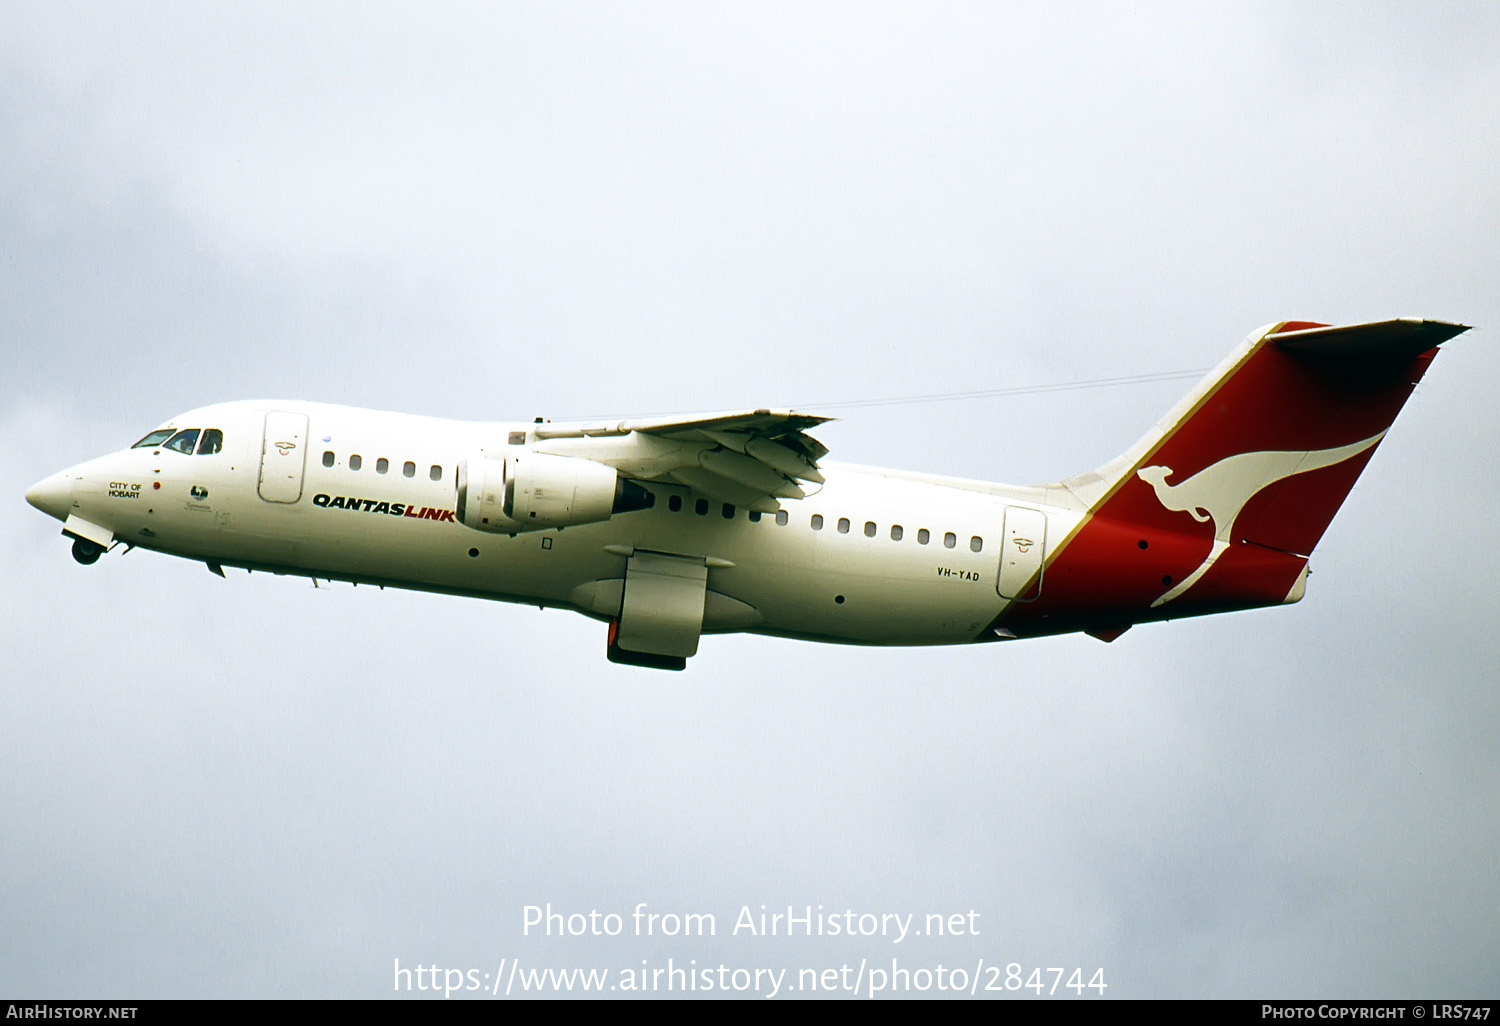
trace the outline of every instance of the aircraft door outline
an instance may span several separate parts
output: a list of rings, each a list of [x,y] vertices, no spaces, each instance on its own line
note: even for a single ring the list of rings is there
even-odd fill
[[[264,501],[289,504],[297,502],[302,496],[306,461],[308,418],[305,413],[285,411],[270,411],[265,416],[263,440],[259,472],[258,492]]]
[[[1046,547],[1046,515],[1040,511],[1024,507],[1006,506],[1004,518],[997,584],[997,592],[1003,599],[1026,602],[1032,601],[1040,595]]]

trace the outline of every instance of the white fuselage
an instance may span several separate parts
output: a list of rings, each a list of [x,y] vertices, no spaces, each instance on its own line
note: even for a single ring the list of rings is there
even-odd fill
[[[457,466],[469,454],[502,451],[527,432],[525,446],[549,451],[528,424],[463,422],[302,402],[242,402],[208,407],[176,417],[171,426],[221,430],[223,448],[212,454],[188,454],[156,446],[123,450],[74,467],[49,481],[70,478],[68,510],[48,512],[107,529],[117,541],[219,565],[418,589],[573,609],[606,621],[618,615],[627,557],[636,550],[702,558],[708,564],[703,633],[737,631],[864,644],[952,644],[992,638],[988,629],[1010,602],[997,591],[1006,507],[1040,512],[1046,538],[1064,538],[1085,514],[1048,501],[1051,491],[956,481],[825,462],[826,483],[806,498],[781,500],[782,513],[753,514],[676,484],[645,483],[655,505],[596,523],[511,534],[475,530],[454,518]],[[306,414],[306,437],[284,455],[301,479],[266,482],[268,462],[277,455],[265,426],[267,413]]]
[[[1296,603],[1305,592],[1310,554],[1442,343],[1467,329],[1447,322],[1402,319],[1338,327],[1283,321],[1255,331],[1153,427],[1113,461],[1053,484],[1019,487],[820,462],[829,450],[808,433],[828,418],[790,410],[760,409],[698,416],[583,423],[471,423],[308,403],[239,402],[190,411],[124,450],[55,474],[27,490],[27,501],[62,521],[76,560],[88,565],[119,542],[200,560],[221,574],[224,565],[566,608],[609,622],[606,656],[625,665],[682,670],[703,634],[739,631],[857,644],[934,645],[1084,632],[1107,642],[1139,623]]]

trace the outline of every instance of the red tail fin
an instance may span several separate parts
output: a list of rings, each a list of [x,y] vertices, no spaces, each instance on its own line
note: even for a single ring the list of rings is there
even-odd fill
[[[1107,628],[1137,621],[1296,601],[1307,559],[1441,344],[1467,328],[1419,319],[1338,327],[1291,321],[1254,335],[1137,444],[1106,467],[1065,484],[1089,506],[1090,516],[1051,554],[1037,602],[1006,617],[1007,626],[1021,619],[1054,629]]]

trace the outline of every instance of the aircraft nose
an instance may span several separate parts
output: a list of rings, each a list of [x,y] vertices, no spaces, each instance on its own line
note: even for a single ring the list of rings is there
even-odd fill
[[[59,520],[66,520],[72,505],[74,478],[66,472],[59,472],[33,485],[25,493],[26,500],[32,505],[43,512]]]

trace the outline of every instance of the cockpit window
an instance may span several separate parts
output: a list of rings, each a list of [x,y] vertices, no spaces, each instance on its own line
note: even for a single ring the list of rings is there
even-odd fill
[[[173,428],[167,428],[154,431],[150,433],[132,446],[132,448],[149,448],[159,445],[173,434]]]
[[[223,434],[221,429],[205,429],[197,449],[197,455],[208,455],[215,454],[221,451],[223,443]]]
[[[192,454],[194,447],[199,435],[199,429],[187,429],[178,432],[165,444],[165,448],[185,454]]]

